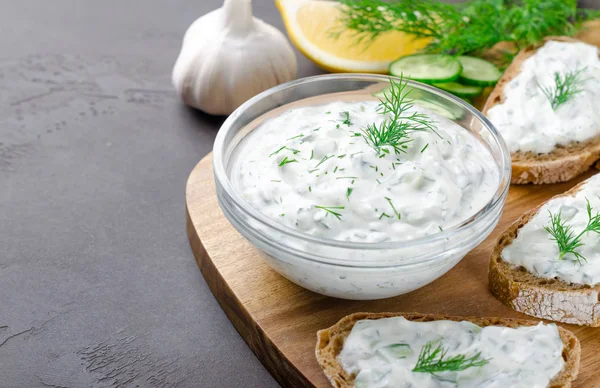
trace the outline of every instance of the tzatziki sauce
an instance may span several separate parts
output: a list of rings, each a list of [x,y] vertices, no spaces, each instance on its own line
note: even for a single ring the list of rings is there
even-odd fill
[[[545,228],[551,225],[550,213],[561,215],[561,219],[571,226],[574,235],[578,235],[586,228],[589,218],[587,212],[587,200],[592,208],[592,217],[600,210],[600,173],[589,179],[574,195],[557,197],[544,204],[537,213],[529,222],[519,229],[517,238],[509,245],[504,248],[501,254],[502,260],[517,266],[523,266],[530,272],[541,278],[557,278],[568,283],[585,284],[592,286],[600,284],[600,234],[591,231],[584,234],[581,238],[581,246],[575,249],[586,259],[577,261],[572,253],[567,253],[563,258],[559,260],[559,248],[552,236]]]
[[[428,115],[435,123],[435,131],[412,132],[403,152],[378,152],[362,138],[361,129],[371,124],[379,124],[388,117],[378,111],[378,101],[365,99],[364,101],[337,101],[308,106],[292,107],[262,122],[247,135],[237,147],[230,172],[234,186],[251,206],[277,222],[311,235],[334,240],[374,243],[390,241],[404,241],[434,234],[461,223],[481,210],[491,199],[497,190],[500,178],[497,165],[489,150],[471,133],[448,119],[416,106],[406,113],[420,112]]]
[[[557,145],[565,146],[573,142],[583,142],[600,135],[600,63],[598,47],[580,42],[570,42],[548,41],[533,55],[524,61],[518,75],[505,85],[504,90],[505,101],[489,109],[487,116],[503,136],[511,153],[520,152],[530,152],[540,154],[550,153]],[[566,102],[554,110],[543,89],[555,88],[555,73],[563,75],[570,72],[580,72],[581,82],[576,86],[581,91],[568,98]]]
[[[412,322],[401,316],[381,319],[358,321],[345,341],[338,360],[346,372],[356,375],[354,387],[359,388],[448,388],[452,387],[465,388],[545,388],[555,375],[561,371],[564,365],[562,355],[563,345],[556,325],[540,323],[536,326],[523,326],[516,328],[497,326],[481,327],[467,321],[457,322],[444,320],[428,322]],[[440,344],[447,351],[446,358],[461,355],[472,357],[480,352],[480,359],[488,360],[486,365],[468,368],[462,371],[429,373],[413,371],[422,349],[428,343]]]

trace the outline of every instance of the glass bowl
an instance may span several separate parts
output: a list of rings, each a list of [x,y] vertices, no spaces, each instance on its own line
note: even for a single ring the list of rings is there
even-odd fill
[[[274,87],[252,98],[237,109],[223,124],[215,141],[213,153],[214,176],[219,205],[227,218],[237,231],[264,253],[263,257],[270,266],[293,282],[305,288],[321,294],[345,299],[368,300],[397,296],[427,285],[450,270],[470,251],[485,239],[497,225],[505,203],[511,176],[510,154],[499,133],[483,115],[468,103],[443,91],[421,83],[408,81],[413,94],[418,94],[418,104],[450,119],[474,135],[491,153],[498,169],[497,189],[489,202],[470,218],[439,233],[406,241],[396,241],[378,243],[350,242],[327,239],[305,233],[272,220],[250,205],[239,193],[230,179],[231,162],[241,140],[250,132],[246,127],[266,113],[278,107],[312,97],[331,97],[332,102],[339,94],[363,96],[380,92],[389,86],[389,77],[357,74],[336,74],[304,78]]]

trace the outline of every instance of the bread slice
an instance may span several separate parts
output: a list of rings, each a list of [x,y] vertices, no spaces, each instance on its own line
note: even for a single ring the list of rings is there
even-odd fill
[[[537,277],[523,268],[504,261],[501,256],[502,250],[511,243],[517,236],[520,229],[537,213],[544,203],[525,213],[501,234],[493,250],[489,268],[489,288],[493,295],[505,304],[519,312],[539,318],[573,324],[591,326],[600,326],[600,285],[592,286],[581,284],[568,283],[558,279],[547,279]],[[551,199],[576,193],[588,180],[582,182],[570,190]]]
[[[355,323],[365,319],[377,319],[401,316],[410,321],[419,322],[427,322],[441,320],[449,320],[458,322],[466,320],[482,327],[495,325],[508,327],[531,326],[536,325],[540,322],[528,320],[523,320],[496,318],[459,317],[453,316],[412,313],[369,313],[361,312],[346,316],[329,328],[318,331],[317,335],[316,356],[317,360],[333,387],[340,388],[353,387],[355,376],[347,373],[342,367],[337,358],[343,348],[344,342],[350,333]],[[564,345],[562,356],[565,362],[563,369],[551,380],[549,388],[564,388],[571,387],[571,383],[575,380],[578,375],[581,349],[579,341],[573,333],[565,329],[558,327],[560,337]]]
[[[573,142],[565,146],[558,145],[549,154],[536,154],[532,152],[517,152],[512,154],[512,178],[511,183],[516,184],[532,183],[537,184],[547,184],[567,181],[585,172],[600,159],[600,135],[585,142]],[[497,84],[487,100],[483,109],[484,116],[494,106],[505,102],[504,87],[519,74],[524,61],[535,54],[539,46],[525,49],[518,54]],[[578,42],[582,41],[568,37],[547,37],[544,41]]]

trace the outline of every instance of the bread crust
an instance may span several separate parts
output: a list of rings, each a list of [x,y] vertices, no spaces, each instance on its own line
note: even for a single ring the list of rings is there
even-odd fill
[[[558,279],[551,279],[539,278],[525,270],[503,260],[501,254],[504,248],[512,243],[518,235],[519,229],[529,222],[546,202],[525,213],[504,231],[499,237],[493,250],[488,273],[489,289],[494,296],[508,306],[519,312],[539,318],[572,324],[596,327],[600,325],[600,285],[592,286],[580,284],[568,283]],[[551,199],[575,194],[589,180],[585,180],[570,190]]]
[[[346,388],[353,387],[355,376],[347,373],[336,359],[341,352],[345,340],[350,333],[355,323],[364,319],[376,319],[401,316],[411,321],[418,322],[427,322],[439,320],[449,320],[458,322],[466,320],[482,327],[496,325],[509,327],[530,326],[536,325],[540,322],[530,320],[476,317],[461,317],[442,315],[392,312],[380,313],[372,313],[360,312],[346,316],[332,326],[317,332],[316,358],[332,386],[338,388]],[[565,363],[563,369],[550,381],[549,388],[568,388],[577,377],[579,369],[581,348],[580,343],[576,336],[568,330],[558,327],[560,337],[564,345],[563,356]]]
[[[512,184],[548,184],[568,181],[586,171],[600,159],[600,135],[585,142],[573,142],[565,146],[558,145],[548,154],[537,154],[530,152],[516,152],[511,154],[512,160]],[[482,111],[485,116],[492,107],[505,101],[504,87],[520,73],[523,62],[534,55],[540,46],[525,48],[516,56],[488,98]],[[558,37],[547,37],[544,41],[578,42],[582,41],[569,37],[562,36]]]

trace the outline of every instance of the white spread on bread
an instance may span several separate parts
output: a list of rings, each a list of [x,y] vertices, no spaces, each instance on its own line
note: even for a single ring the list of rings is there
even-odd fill
[[[308,234],[335,240],[374,243],[388,241],[403,241],[434,234],[463,222],[478,212],[490,201],[498,187],[499,175],[497,165],[488,149],[471,133],[448,119],[415,106],[405,114],[409,115],[414,111],[425,113],[435,121],[436,133],[429,131],[413,132],[404,153],[381,153],[372,148],[361,136],[360,129],[374,123],[380,124],[386,117],[377,111],[378,101],[335,101],[320,105],[292,107],[281,114],[266,120],[249,133],[239,145],[230,170],[234,186],[250,205],[275,221]]]
[[[549,153],[558,145],[565,146],[575,141],[582,142],[600,136],[600,65],[599,52],[596,46],[578,42],[568,42],[548,41],[531,56],[523,62],[519,74],[506,84],[504,88],[505,101],[490,108],[486,115],[503,136],[511,153],[520,152],[531,152],[541,154]],[[542,88],[553,88],[555,73],[563,73],[581,71],[580,92],[571,97],[554,111],[548,99],[543,93]]]
[[[581,239],[582,245],[575,250],[588,260],[577,262],[571,253],[567,253],[563,259],[559,259],[559,247],[552,237],[544,228],[550,224],[549,210],[552,214],[561,214],[561,218],[571,226],[576,236],[585,228],[589,219],[586,206],[589,200],[593,215],[600,211],[600,173],[588,180],[574,195],[562,196],[553,199],[544,204],[537,213],[524,226],[519,229],[517,237],[512,243],[504,248],[501,255],[503,260],[515,265],[524,267],[530,272],[538,277],[548,279],[557,278],[566,282],[580,284],[595,285],[600,283],[600,234],[592,232],[585,233]]]
[[[382,318],[384,319],[358,321],[345,341],[338,360],[346,372],[356,375],[355,388],[438,388],[507,388],[544,388],[563,369],[564,363],[562,356],[563,344],[556,325],[540,323],[536,326],[523,326],[516,328],[497,326],[481,327],[467,321],[457,322],[445,320],[426,322],[412,322],[402,317]],[[446,357],[461,355],[472,356],[481,352],[481,358],[488,360],[486,365],[455,372],[425,373],[412,371],[424,345],[437,340],[447,351]]]

